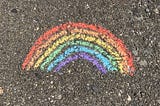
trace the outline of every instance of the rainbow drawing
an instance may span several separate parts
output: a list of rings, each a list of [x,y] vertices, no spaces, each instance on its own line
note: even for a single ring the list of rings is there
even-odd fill
[[[103,73],[105,73],[109,71],[118,71],[125,74],[133,75],[135,70],[135,67],[134,67],[132,54],[128,50],[122,41],[122,40],[119,39],[108,30],[96,25],[91,25],[83,23],[77,23],[67,22],[69,23],[62,24],[53,28],[46,32],[42,35],[39,38],[34,44],[27,55],[22,65],[22,69],[25,70],[37,69],[38,68],[45,71],[54,71],[54,72],[58,71],[67,64],[71,62],[71,61],[75,61],[79,59],[83,59],[88,61],[90,62],[97,67],[97,69],[101,71]]]

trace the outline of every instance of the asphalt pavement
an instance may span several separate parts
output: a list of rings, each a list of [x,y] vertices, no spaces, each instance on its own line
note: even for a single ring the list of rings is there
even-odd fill
[[[159,106],[160,104],[160,29],[160,0],[0,0],[0,106]],[[103,75],[89,62],[82,60],[75,61],[69,64],[58,73],[51,73],[43,72],[39,70],[24,72],[21,69],[21,65],[27,53],[37,38],[46,31],[55,26],[62,24],[68,22],[81,22],[91,24],[96,24],[108,29],[119,38],[123,40],[128,49],[134,54],[134,62],[136,69],[135,75],[133,77],[121,74],[118,72],[111,72]]]

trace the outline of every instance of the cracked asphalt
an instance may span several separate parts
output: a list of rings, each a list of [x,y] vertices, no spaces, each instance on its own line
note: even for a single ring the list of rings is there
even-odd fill
[[[160,29],[160,0],[0,0],[0,106],[159,106],[160,104]],[[42,72],[39,70],[24,72],[21,69],[21,65],[30,48],[38,37],[46,31],[53,27],[63,23],[70,22],[82,22],[90,24],[96,24],[108,29],[119,38],[123,40],[128,49],[134,54],[134,62],[136,67],[136,71],[133,77],[121,74],[117,72],[107,73],[106,75],[102,75],[91,63],[81,60],[76,61],[69,64],[58,73],[52,73]]]

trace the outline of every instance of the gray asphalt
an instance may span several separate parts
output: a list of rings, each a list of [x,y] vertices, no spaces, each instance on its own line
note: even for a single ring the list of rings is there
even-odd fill
[[[160,0],[78,0],[4,0],[0,0],[0,106],[159,106],[160,104],[160,37]],[[90,24],[97,24],[108,29],[119,38],[123,40],[127,47],[134,55],[134,61],[136,68],[136,72],[134,77],[123,75],[117,72],[111,73],[107,73],[106,75],[102,75],[92,64],[83,60],[79,60],[71,63],[64,68],[58,73],[51,74],[51,73],[42,72],[39,70],[27,72],[21,72],[21,65],[30,48],[38,37],[44,32],[53,27],[69,21],[74,22],[82,22]]]

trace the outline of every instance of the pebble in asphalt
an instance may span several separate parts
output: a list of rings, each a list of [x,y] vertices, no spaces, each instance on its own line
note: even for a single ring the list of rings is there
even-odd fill
[[[4,94],[3,93],[3,89],[4,88],[0,87],[0,95]]]

